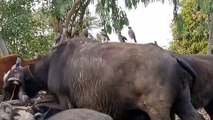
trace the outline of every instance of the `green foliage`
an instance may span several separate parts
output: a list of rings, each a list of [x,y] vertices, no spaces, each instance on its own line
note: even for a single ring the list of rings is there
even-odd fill
[[[197,1],[199,6],[201,9],[201,11],[207,13],[205,14],[210,14],[208,13],[213,12],[213,1],[211,0],[195,0]]]
[[[121,9],[117,4],[118,4],[116,0],[107,1],[105,0],[101,0],[101,2],[100,0],[96,6],[96,12],[99,14],[102,21],[102,25],[103,25],[107,32],[111,33],[112,32],[112,28],[116,29],[114,30],[117,31],[121,31],[123,27],[123,25],[128,25],[129,23],[127,16],[124,10]]]
[[[169,49],[176,52],[184,54],[206,53],[207,47],[206,49],[208,37],[207,20],[207,15],[199,10],[200,9],[197,2],[194,0],[183,0],[181,4],[182,6],[181,12],[178,15],[176,19],[178,20],[174,21],[173,22],[171,26],[173,35],[173,41],[169,44],[171,45]]]
[[[27,58],[32,57],[37,50],[40,53],[45,53],[47,52],[52,41],[51,41],[53,36],[51,34],[43,35],[45,34],[40,35],[38,32],[50,31],[50,28],[48,28],[47,16],[44,15],[41,11],[45,11],[46,10],[42,9],[40,11],[36,11],[32,12],[32,6],[33,0],[14,0],[6,1],[8,0],[4,0],[0,3],[1,21],[1,25],[0,27],[2,28],[1,33],[5,41],[10,52],[11,53],[18,53]]]
[[[56,16],[62,19],[63,20],[65,20],[65,16],[66,18],[67,13],[70,9],[73,2],[72,0],[52,0],[51,11],[52,16]]]
[[[209,34],[208,43],[207,50],[208,48],[207,54],[212,54],[212,50],[213,38],[213,1],[211,0],[204,0],[200,1],[202,0],[197,0],[201,9],[201,11],[207,14],[208,18],[207,22],[208,26]]]
[[[53,42],[53,31],[61,29],[59,24],[64,21],[66,17],[68,12],[73,6],[74,0],[1,0],[0,5],[0,31],[2,36],[6,43],[10,53],[18,53],[27,58],[32,57],[37,50],[40,53],[44,53],[48,52]],[[119,5],[117,0],[80,0],[80,5],[77,6],[77,9],[71,19],[71,24],[73,25],[80,31],[85,27],[96,26],[101,27],[103,26],[108,33],[121,31],[124,25],[128,25],[129,23],[126,13]],[[133,9],[138,7],[136,6],[140,3],[144,4],[145,6],[151,2],[158,1],[165,1],[163,0],[123,0],[124,6],[128,9]],[[95,12],[96,10],[97,16],[91,16],[91,12],[89,9],[88,5],[92,5],[96,7]],[[39,9],[34,9],[38,4],[41,5]]]

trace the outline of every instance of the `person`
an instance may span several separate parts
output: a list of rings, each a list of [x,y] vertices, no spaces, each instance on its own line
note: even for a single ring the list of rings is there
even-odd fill
[[[121,35],[121,32],[118,33],[118,38],[120,42],[126,42],[127,38],[125,36]]]
[[[135,34],[131,27],[129,25],[128,30],[129,28],[128,33],[128,34],[131,39],[134,39],[135,43],[137,43]]]
[[[100,35],[101,34],[104,38],[103,42],[104,41],[105,42],[109,42],[110,40],[107,34],[104,29],[101,29]]]

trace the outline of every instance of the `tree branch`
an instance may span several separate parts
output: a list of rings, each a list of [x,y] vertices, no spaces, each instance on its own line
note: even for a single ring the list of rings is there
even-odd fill
[[[83,4],[83,1],[81,1],[81,3],[75,11],[75,13],[73,17],[72,18],[72,23],[74,23],[75,22],[79,12],[80,12],[80,10]]]
[[[76,10],[78,6],[81,1],[82,0],[74,0],[74,2],[71,9],[69,11],[66,18],[65,24],[63,30],[62,39],[61,37],[61,42],[63,42],[66,38],[66,32],[67,34],[69,24],[71,20],[71,18],[75,13]]]
[[[82,7],[80,16],[79,21],[79,25],[82,25],[84,16],[86,11],[86,9],[91,1],[92,0],[87,0],[86,2]],[[82,26],[81,27],[82,29]]]

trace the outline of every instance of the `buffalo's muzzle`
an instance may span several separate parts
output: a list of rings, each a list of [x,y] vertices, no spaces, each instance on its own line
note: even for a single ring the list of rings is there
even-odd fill
[[[19,85],[20,83],[20,79],[19,79],[15,77],[12,77],[8,79],[8,83],[9,82],[14,85]]]

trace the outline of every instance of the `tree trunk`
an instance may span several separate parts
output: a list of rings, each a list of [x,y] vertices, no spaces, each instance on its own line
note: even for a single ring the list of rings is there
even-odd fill
[[[57,36],[58,33],[62,33],[63,27],[62,28],[63,24],[63,21],[60,19],[62,18],[56,17],[55,26],[55,31],[54,31]]]
[[[4,40],[3,39],[1,35],[0,36],[0,49],[3,55],[3,56],[8,55],[9,55],[9,53]]]
[[[4,56],[3,55],[0,49],[0,58]],[[0,99],[1,101],[1,97]]]
[[[82,5],[80,16],[79,21],[80,26],[81,24],[81,29],[83,29],[89,26],[83,26],[83,20],[85,15],[86,9],[90,3],[91,1],[92,0],[88,0],[85,2],[86,3]]]
[[[213,12],[209,14],[209,19],[208,17],[209,21],[209,36],[208,43],[208,47],[207,50],[208,48],[207,54],[212,54],[212,47],[213,43],[212,45],[213,41]]]
[[[76,10],[77,9],[79,4],[81,0],[74,0],[72,7],[68,13],[65,23],[63,30],[61,41],[62,42],[68,37],[66,36],[67,34],[69,24],[71,20],[71,17],[75,14]],[[71,32],[72,34],[72,31]]]

